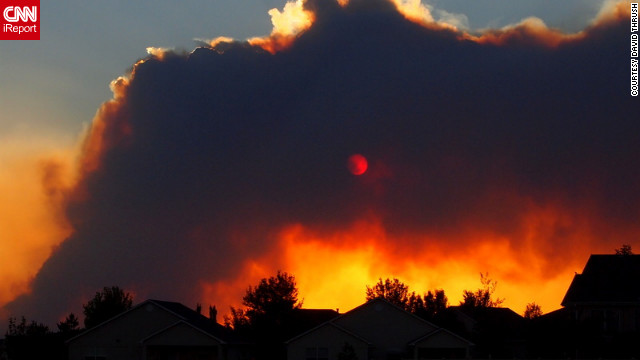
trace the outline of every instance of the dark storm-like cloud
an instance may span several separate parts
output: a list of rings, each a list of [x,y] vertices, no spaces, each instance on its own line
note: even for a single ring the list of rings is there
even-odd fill
[[[315,23],[288,47],[273,54],[246,43],[223,43],[214,48],[198,48],[191,53],[154,55],[136,64],[130,77],[115,85],[117,97],[102,108],[86,141],[84,170],[77,186],[68,195],[65,214],[75,231],[45,263],[32,284],[33,291],[6,306],[13,313],[44,320],[63,314],[103,285],[118,284],[145,296],[196,302],[199,282],[232,277],[243,261],[271,249],[276,231],[287,224],[300,223],[319,229],[340,229],[369,214],[376,214],[390,234],[445,233],[472,226],[508,236],[517,249],[521,214],[532,206],[557,205],[577,216],[600,220],[592,225],[594,237],[615,232],[638,234],[640,125],[632,117],[635,99],[628,96],[628,25],[622,21],[603,21],[575,39],[549,45],[522,29],[514,36],[507,29],[499,41],[481,43],[449,29],[428,28],[407,20],[387,1],[354,1],[345,8],[331,2],[314,1],[306,4],[315,14]],[[369,158],[369,171],[358,178],[347,171],[346,160],[356,152]],[[572,246],[562,243],[562,235],[575,229],[561,228],[539,248]],[[471,239],[460,239],[460,245],[471,245]],[[421,246],[399,240],[399,246]]]

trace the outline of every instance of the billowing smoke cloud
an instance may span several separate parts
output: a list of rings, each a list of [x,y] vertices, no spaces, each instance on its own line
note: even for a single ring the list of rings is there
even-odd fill
[[[140,300],[149,296],[194,304],[204,298],[220,303],[239,296],[247,285],[279,268],[301,274],[302,296],[327,287],[335,290],[349,282],[363,300],[365,280],[398,273],[409,279],[428,279],[423,286],[445,287],[453,281],[463,282],[488,269],[505,286],[520,290],[537,284],[528,294],[539,293],[559,275],[577,271],[590,252],[608,252],[640,236],[640,123],[634,118],[638,101],[629,96],[628,19],[623,11],[605,17],[581,33],[570,36],[554,32],[535,20],[483,34],[465,34],[448,24],[420,24],[416,17],[401,14],[395,2],[379,0],[339,2],[308,0],[304,5],[312,20],[296,35],[279,33],[277,41],[232,42],[223,39],[185,55],[152,48],[150,56],[136,64],[129,76],[113,82],[115,98],[103,106],[86,138],[79,183],[66,197],[66,216],[74,231],[44,264],[32,284],[32,291],[5,306],[11,313],[48,322],[74,309],[101,286],[116,284],[134,291]],[[356,152],[367,157],[369,169],[358,177],[347,170],[347,159]],[[321,306],[322,301],[307,297],[307,305]],[[336,295],[323,306],[335,307]],[[557,304],[563,293],[555,293]]]
[[[20,134],[0,138],[0,280],[0,307],[29,289],[29,284],[44,261],[50,256],[52,247],[63,241],[70,233],[70,228],[66,226],[64,217],[60,216],[59,203],[63,194],[60,190],[65,188],[73,180],[70,175],[71,161],[73,150],[63,148],[62,141],[52,136],[48,138],[39,138],[37,142],[33,141],[33,135],[27,140],[27,136]],[[0,308],[0,319],[4,318],[4,310]]]

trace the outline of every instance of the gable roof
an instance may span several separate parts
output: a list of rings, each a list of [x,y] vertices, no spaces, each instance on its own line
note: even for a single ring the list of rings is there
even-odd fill
[[[147,342],[151,339],[169,331],[179,326],[184,325],[200,333],[205,336],[213,339],[223,344],[227,342],[206,331],[200,328],[195,326],[191,323],[183,320],[181,320],[164,328],[156,332],[151,334],[140,341],[143,343]]]
[[[328,309],[310,309],[300,308],[293,311],[295,317],[300,321],[308,323],[315,323],[315,325],[325,322],[334,318],[340,315],[336,310]]]
[[[585,266],[582,274],[576,274],[561,304],[563,306],[579,304],[610,303],[631,303],[640,304],[640,284],[638,280],[640,276],[640,255],[591,255]]]
[[[479,307],[457,306],[448,307],[462,323],[468,332],[475,332],[477,331],[490,332],[494,334],[500,334],[506,338],[514,338],[522,336],[526,320],[519,314],[509,308],[503,307]]]
[[[314,332],[323,327],[329,326],[334,328],[351,336],[367,344],[368,345],[372,345],[369,341],[354,333],[336,324],[331,321],[326,322],[321,324],[298,335],[284,342],[288,344],[297,340],[309,334]]]
[[[461,342],[465,343],[469,346],[473,346],[474,344],[468,340],[444,328],[438,328],[432,332],[420,337],[409,343],[409,345],[413,345],[414,346],[419,343],[432,337],[439,334],[444,334],[449,337],[451,337]]]
[[[410,312],[409,312],[395,304],[394,304],[383,298],[379,297],[370,300],[344,313],[332,320],[333,321],[340,321],[341,318],[347,317],[363,309],[373,306],[377,304],[382,304],[388,306],[405,315],[409,317],[431,326],[435,328],[439,328],[436,325]]]
[[[147,300],[175,314],[188,324],[209,334],[222,341],[226,340],[227,341],[235,340],[233,334],[230,330],[213,320],[208,318],[194,310],[187,307],[181,303],[156,300]]]
[[[433,331],[439,329],[439,327],[413,314],[382,298],[375,298],[364,303],[319,325],[312,328],[286,341],[285,343],[289,343],[294,341],[325,326],[330,325],[352,336],[356,337],[369,344],[371,344],[372,339],[367,339],[358,333],[358,331],[341,325],[342,320],[350,317],[354,314],[371,307],[374,307],[382,305],[395,310],[399,313],[413,320],[433,328]]]
[[[294,309],[291,315],[291,318],[288,326],[291,331],[291,334],[298,334],[306,331],[335,318],[340,315],[337,311],[329,309],[304,309]]]
[[[92,328],[88,329],[66,341],[67,344],[100,328],[104,327],[126,315],[147,305],[152,304],[169,313],[176,317],[177,322],[184,322],[212,336],[222,342],[238,342],[239,340],[230,330],[180,303],[150,299],[136,305],[130,309]]]
[[[511,309],[506,307],[478,307],[456,306],[452,306],[448,308],[455,311],[457,311],[474,322],[490,320],[489,321],[507,324],[520,324],[524,319],[523,317]]]

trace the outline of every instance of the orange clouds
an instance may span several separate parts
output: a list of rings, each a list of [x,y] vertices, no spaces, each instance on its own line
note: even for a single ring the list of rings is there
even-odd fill
[[[506,26],[500,29],[489,29],[485,30],[479,35],[464,33],[461,38],[471,40],[481,44],[502,45],[512,44],[544,46],[554,48],[567,43],[583,39],[589,31],[592,31],[595,27],[605,25],[609,23],[621,21],[628,18],[630,13],[629,1],[605,1],[599,13],[593,21],[590,27],[584,30],[574,34],[567,34],[555,29],[548,28],[547,26],[541,19],[534,17],[525,18],[518,23],[513,25]]]
[[[498,30],[486,30],[479,36],[465,34],[464,37],[482,44],[502,45],[509,44],[534,45],[541,45],[551,47],[556,47],[565,42],[582,38],[584,34],[566,34],[556,30],[549,29],[541,19],[533,17],[529,17],[517,24],[508,26]]]
[[[491,278],[498,281],[497,296],[506,299],[503,305],[521,313],[529,302],[536,302],[546,312],[557,309],[575,272],[580,269],[588,255],[588,249],[576,250],[574,255],[566,256],[564,264],[550,263],[544,254],[540,254],[534,249],[547,239],[547,234],[539,232],[539,227],[549,229],[543,222],[562,221],[562,215],[539,211],[530,213],[522,219],[521,232],[527,234],[530,248],[524,249],[515,244],[518,240],[486,232],[469,230],[455,235],[438,235],[416,234],[410,239],[397,239],[385,230],[380,222],[372,218],[354,223],[350,228],[336,231],[322,231],[298,224],[285,227],[277,236],[277,244],[266,254],[247,261],[243,269],[236,278],[203,285],[203,297],[209,302],[225,302],[238,306],[247,287],[258,282],[260,278],[271,276],[280,268],[295,275],[305,308],[340,308],[343,312],[363,303],[365,296],[365,286],[374,284],[379,278],[396,277],[410,286],[411,290],[420,293],[435,289],[444,289],[452,306],[462,300],[463,290],[474,290],[480,287],[479,274],[488,272]],[[581,239],[585,234],[575,235]]]
[[[267,37],[257,37],[247,40],[252,45],[259,46],[273,54],[291,45],[297,35],[311,26],[314,20],[314,16],[312,12],[305,10],[304,0],[291,1],[286,3],[282,11],[274,8],[268,12],[271,17],[271,21],[273,25],[273,29],[271,35]]]
[[[44,261],[50,256],[52,249],[62,241],[71,231],[61,213],[61,203],[64,189],[68,188],[73,181],[72,171],[73,167],[73,150],[61,150],[60,144],[52,144],[50,140],[39,139],[39,142],[14,139],[4,139],[0,148],[0,265],[0,307],[21,294],[29,291],[29,284]]]

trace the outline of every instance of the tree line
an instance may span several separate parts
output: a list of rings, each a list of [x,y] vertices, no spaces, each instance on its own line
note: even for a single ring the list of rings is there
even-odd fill
[[[256,340],[266,357],[280,355],[284,350],[280,343],[300,332],[302,324],[297,323],[295,311],[302,308],[295,276],[286,272],[279,271],[273,276],[261,279],[257,285],[248,287],[242,299],[242,308],[230,307],[230,314],[224,317],[223,325],[230,330],[249,338]],[[10,318],[5,336],[8,355],[13,359],[29,359],[45,355],[49,358],[66,358],[64,341],[113,317],[132,308],[134,296],[118,286],[110,286],[96,292],[92,299],[83,304],[84,327],[80,327],[80,319],[73,313],[68,314],[65,319],[56,324],[57,331],[51,329],[45,324],[35,321],[29,321],[23,316],[19,319],[14,317]],[[409,291],[409,286],[395,278],[382,280],[381,277],[377,283],[366,287],[365,300],[383,298],[395,305],[420,317],[444,327],[455,327],[446,311],[449,306],[447,297],[443,289],[438,289],[421,294]],[[504,299],[493,297],[498,282],[489,278],[488,274],[480,274],[481,287],[474,291],[465,289],[460,306],[467,307],[491,307],[500,306]],[[201,304],[195,307],[201,309]]]
[[[73,312],[68,314],[64,319],[56,324],[57,331],[51,329],[43,323],[33,320],[29,321],[22,315],[20,319],[10,316],[5,336],[5,345],[8,358],[15,360],[40,358],[59,359],[67,359],[65,341],[77,335],[85,329],[89,329],[131,308],[133,304],[133,296],[129,293],[117,286],[110,286],[96,292],[93,298],[83,305],[84,328],[81,328],[79,319]]]
[[[278,271],[274,276],[261,279],[257,285],[248,287],[242,299],[243,308],[230,307],[230,315],[225,315],[223,324],[228,330],[254,340],[265,359],[281,356],[284,351],[283,342],[301,332],[304,325],[299,323],[296,313],[302,306],[295,277],[287,272]],[[93,298],[83,305],[84,328],[80,328],[80,319],[73,313],[68,314],[65,319],[56,324],[57,331],[53,331],[45,324],[35,321],[28,321],[23,315],[20,319],[13,317],[9,318],[8,329],[5,335],[5,343],[9,358],[16,360],[43,357],[54,359],[66,359],[65,341],[74,336],[132,308],[133,298],[131,294],[117,286],[110,286],[96,292]],[[421,294],[409,290],[409,286],[396,278],[379,278],[378,282],[365,288],[365,301],[382,298],[399,307],[439,326],[461,334],[466,332],[450,310],[448,298],[443,289],[434,289]],[[470,313],[477,313],[484,309],[500,307],[505,300],[495,296],[497,281],[490,278],[488,273],[480,273],[480,287],[475,290],[463,290],[463,298],[458,307]],[[539,318],[543,314],[540,306],[533,302],[526,306],[523,317],[528,320]],[[631,246],[626,244],[614,252],[618,255],[632,255]],[[201,313],[201,305],[197,303],[196,310]]]

